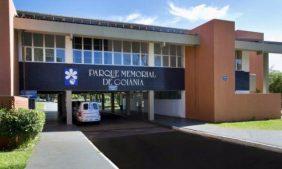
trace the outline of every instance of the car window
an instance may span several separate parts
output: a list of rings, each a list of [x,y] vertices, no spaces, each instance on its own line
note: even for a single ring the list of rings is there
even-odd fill
[[[98,105],[95,103],[93,103],[93,109],[97,109],[96,110],[98,109]]]
[[[88,103],[85,103],[83,106],[84,111],[85,110],[88,110]]]

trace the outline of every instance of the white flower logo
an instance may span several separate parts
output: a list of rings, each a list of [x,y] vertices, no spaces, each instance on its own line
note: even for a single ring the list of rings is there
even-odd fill
[[[68,80],[70,81],[68,82],[72,85],[75,85],[75,83],[77,79],[77,71],[74,71],[71,67],[70,69],[65,71],[65,79]]]

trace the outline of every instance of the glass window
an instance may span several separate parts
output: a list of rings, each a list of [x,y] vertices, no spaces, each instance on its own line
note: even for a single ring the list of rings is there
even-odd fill
[[[177,60],[177,64],[178,66],[176,67],[181,67],[179,68],[183,67],[183,61],[181,56],[176,58],[179,58]]]
[[[73,62],[76,63],[82,63],[82,52],[79,50],[73,50]]]
[[[65,48],[65,36],[58,36],[57,34],[56,39],[56,47],[59,48]]]
[[[162,54],[165,55],[169,55],[169,46],[171,45],[166,44],[162,49]]]
[[[82,49],[82,38],[80,37],[74,37],[73,40],[73,49]]]
[[[92,52],[90,51],[84,51],[84,63],[88,63],[88,64],[92,63]]]
[[[94,64],[102,64],[102,52],[100,51],[94,51]]]
[[[112,64],[112,52],[104,52],[104,64]]]
[[[170,66],[172,67],[176,67],[176,56],[170,56]]]
[[[132,42],[132,52],[135,53],[140,53],[140,43],[138,42]]]
[[[170,45],[170,55],[175,56],[176,56],[176,45]]]
[[[110,40],[104,40],[104,51],[112,51],[112,41]]]
[[[45,60],[46,58],[46,62],[54,62],[54,49],[45,49],[45,54],[46,56]]]
[[[34,61],[43,61],[43,49],[41,48],[34,48]]]
[[[177,56],[183,56],[182,47],[183,46],[177,46]]]
[[[25,61],[32,61],[32,49],[28,47],[26,47],[25,50]]]
[[[122,54],[119,52],[114,52],[114,64],[117,65],[121,65],[122,63]]]
[[[84,50],[92,50],[92,39],[90,38],[84,38],[83,40],[84,46]]]
[[[160,67],[161,65],[161,55],[155,55],[155,60],[154,58],[155,66],[156,66]]]
[[[146,54],[141,54],[141,66],[147,66],[148,55]]]
[[[130,53],[131,51],[131,42],[125,41],[123,41],[123,52],[125,52]]]
[[[139,67],[140,63],[140,54],[136,53],[133,53],[132,55],[132,59],[133,65],[138,65]]]
[[[121,52],[122,50],[121,51],[122,47],[122,42],[120,41],[115,41],[117,40],[113,41],[114,49],[115,52]]]
[[[169,56],[163,56],[163,66],[165,67],[169,67]]]
[[[102,39],[94,39],[94,50],[98,51],[102,51]]]
[[[148,52],[148,43],[142,42],[141,45],[141,53],[143,53],[147,54]]]
[[[52,48],[54,48],[54,35],[45,35],[45,47]]]
[[[161,52],[161,44],[159,43],[155,43],[154,46],[154,52],[155,54],[159,54],[160,56]]]
[[[126,65],[131,65],[131,54],[127,53],[124,53],[123,56],[123,64]]]
[[[43,47],[43,35],[41,34],[33,34],[34,46],[39,47]]]
[[[32,33],[26,32],[25,31],[22,35],[22,39],[24,47],[25,46],[32,46]]]
[[[56,61],[59,62],[65,62],[65,50],[63,49],[57,49],[56,52]]]
[[[85,103],[83,106],[84,111],[85,110],[88,110],[88,103]]]

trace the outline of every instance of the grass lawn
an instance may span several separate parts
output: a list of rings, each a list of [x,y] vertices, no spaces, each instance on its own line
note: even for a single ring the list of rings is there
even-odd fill
[[[37,138],[31,142],[27,145],[21,147],[15,150],[11,151],[3,152],[5,151],[0,151],[0,169],[24,169],[29,158],[31,154],[34,147],[35,146],[39,139]]]
[[[216,125],[222,127],[240,128],[241,129],[253,129],[270,130],[282,130],[282,119],[277,119],[275,120],[269,120],[255,121],[239,122],[235,122],[219,123],[214,125]]]

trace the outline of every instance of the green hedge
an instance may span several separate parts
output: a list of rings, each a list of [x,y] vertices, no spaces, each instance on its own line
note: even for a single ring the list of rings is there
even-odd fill
[[[17,146],[24,143],[29,140],[34,138],[42,131],[45,121],[45,113],[40,111],[35,110],[19,109],[18,110],[14,109],[8,110],[4,109],[0,109],[0,137],[4,138],[8,138],[13,141],[9,143],[14,145],[11,146],[17,145],[15,146]]]

